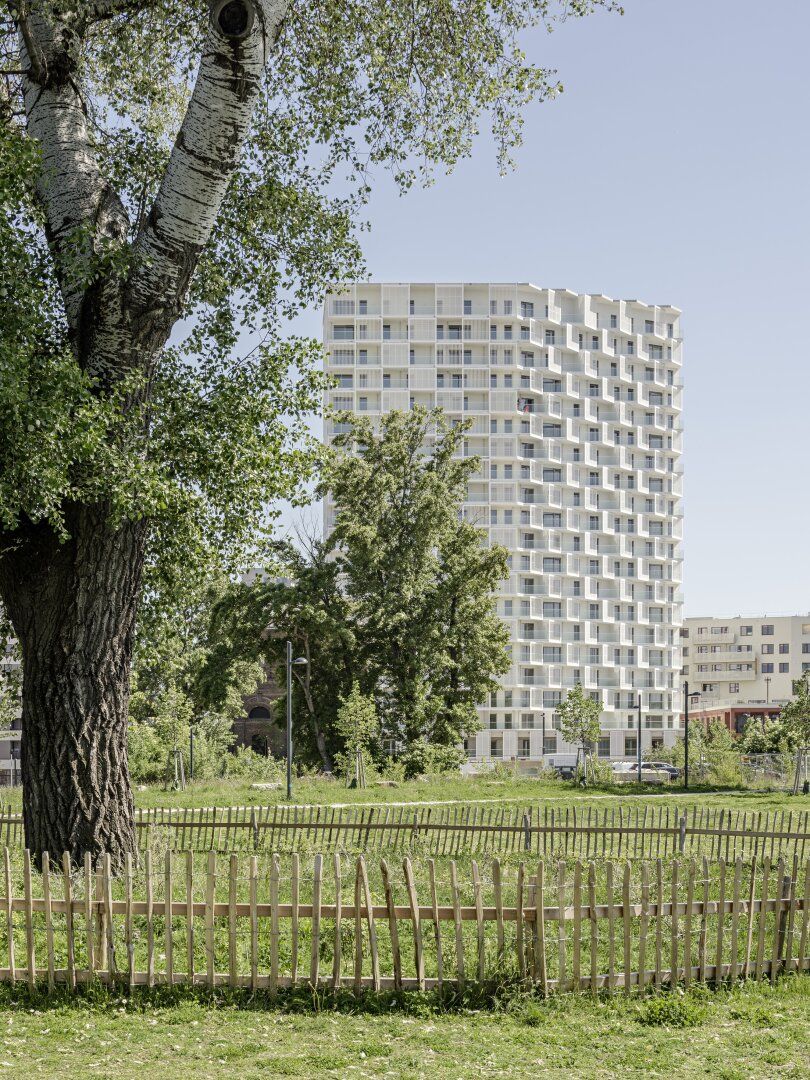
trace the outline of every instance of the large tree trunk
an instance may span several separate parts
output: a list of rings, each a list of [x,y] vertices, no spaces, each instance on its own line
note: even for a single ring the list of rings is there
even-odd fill
[[[126,0],[100,0],[96,6],[79,4],[79,10],[39,3],[17,10],[27,132],[41,148],[42,169],[35,188],[64,304],[68,335],[78,363],[102,394],[137,372],[144,377],[145,395],[161,351],[184,307],[189,284],[210,237],[246,140],[265,69],[286,12],[286,0],[231,0],[211,5],[195,86],[156,198],[133,240],[125,204],[97,162],[79,66],[82,36],[94,19],[130,8]],[[134,621],[143,565],[147,523],[141,517],[113,526],[108,507],[88,504],[65,506],[65,538],[45,523],[24,522],[0,536],[0,595],[19,639],[23,656],[23,760],[25,839],[36,859],[69,851],[73,860],[109,852],[116,867],[135,846],[132,799],[127,762],[127,716]],[[129,251],[129,273],[97,271],[110,250]],[[78,235],[90,241],[90,264],[80,265]]]
[[[135,852],[136,843],[127,755],[127,726],[130,664],[136,604],[143,564],[144,528],[140,523],[113,528],[103,507],[79,507],[71,514],[69,541],[61,543],[50,531],[39,527],[19,531],[14,549],[0,563],[0,593],[19,638],[23,656],[22,747],[23,806],[26,843],[38,863],[44,850],[57,857],[67,850],[76,864],[89,852],[94,862],[106,851],[119,868],[126,852]]]

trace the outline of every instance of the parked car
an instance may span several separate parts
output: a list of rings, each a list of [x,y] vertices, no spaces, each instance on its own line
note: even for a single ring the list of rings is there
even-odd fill
[[[562,779],[569,780],[574,779],[576,774],[576,767],[577,759],[575,754],[560,754],[551,755],[545,759],[546,764]]]
[[[621,782],[632,782],[638,779],[638,764],[634,761],[620,761],[612,763],[612,772],[614,781]],[[644,762],[642,765],[641,780],[646,783],[667,783],[671,778],[669,772],[653,763]]]

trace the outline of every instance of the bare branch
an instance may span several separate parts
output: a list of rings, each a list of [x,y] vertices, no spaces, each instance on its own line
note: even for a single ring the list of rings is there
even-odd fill
[[[43,55],[35,39],[29,22],[28,13],[26,7],[20,7],[17,19],[20,31],[30,63],[30,76],[37,82],[43,82],[47,74],[47,69]],[[22,72],[27,75],[29,72]]]
[[[104,21],[123,14],[133,14],[151,7],[151,0],[89,0],[81,4],[79,15],[82,25],[88,26],[95,22]]]

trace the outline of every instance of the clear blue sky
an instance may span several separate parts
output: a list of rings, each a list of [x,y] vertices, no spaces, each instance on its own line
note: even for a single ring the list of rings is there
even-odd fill
[[[540,31],[525,43],[531,59],[557,69],[566,91],[559,99],[530,109],[515,173],[499,178],[490,145],[482,136],[473,159],[429,189],[399,197],[387,179],[381,176],[368,214],[372,228],[364,241],[368,267],[374,280],[528,280],[540,285],[676,305],[682,309],[685,343],[685,610],[688,615],[809,611],[810,602],[810,490],[808,483],[810,392],[810,250],[808,110],[810,103],[810,3],[800,0],[625,0],[625,17],[600,15],[567,23],[550,36]],[[320,311],[297,320],[296,330],[320,335]]]

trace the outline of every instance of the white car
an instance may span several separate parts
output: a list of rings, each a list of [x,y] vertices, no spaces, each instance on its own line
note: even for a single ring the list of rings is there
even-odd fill
[[[613,779],[618,782],[632,782],[638,779],[638,765],[636,761],[620,761],[612,764]],[[642,763],[641,780],[646,783],[667,783],[670,778],[666,771],[648,763]]]

